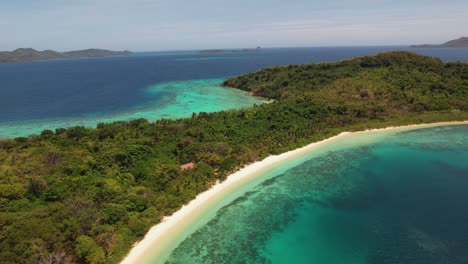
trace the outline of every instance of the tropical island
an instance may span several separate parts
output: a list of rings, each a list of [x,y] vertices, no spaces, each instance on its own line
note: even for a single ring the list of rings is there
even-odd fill
[[[60,59],[75,58],[84,58],[99,57],[120,56],[124,56],[134,54],[130,51],[114,51],[99,49],[90,49],[73,51],[65,52],[59,52],[51,50],[40,51],[30,48],[20,48],[10,52],[6,51],[0,52],[0,63],[26,62],[40,60]]]
[[[444,63],[440,60],[407,52],[387,52],[371,56],[354,58],[338,62],[271,67],[227,80],[222,85],[248,91],[253,94],[273,99],[273,103],[259,105],[248,109],[224,111],[213,113],[193,113],[191,118],[150,122],[143,119],[99,125],[95,128],[76,127],[44,131],[39,135],[0,141],[0,258],[5,263],[44,263],[51,259],[68,263],[118,263],[127,255],[134,243],[142,238],[151,227],[178,210],[194,198],[241,168],[270,156],[299,148],[344,132],[411,124],[468,120],[468,64],[459,62]]]
[[[468,48],[468,37],[461,37],[461,38],[453,40],[451,40],[442,44],[436,45],[430,44],[416,45],[412,45],[411,48]]]

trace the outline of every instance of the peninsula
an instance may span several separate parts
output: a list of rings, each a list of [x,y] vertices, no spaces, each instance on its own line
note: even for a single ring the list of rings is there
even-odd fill
[[[114,51],[99,49],[90,49],[74,51],[64,52],[59,52],[51,50],[40,51],[30,48],[20,48],[10,52],[6,51],[0,52],[0,63],[5,63],[24,62],[40,60],[60,59],[73,58],[98,57],[119,56],[123,56],[132,54],[132,51]]]
[[[449,41],[439,45],[428,44],[418,45],[412,45],[411,48],[468,48],[468,37],[461,37],[461,38]]]
[[[171,233],[162,241],[156,241],[159,248],[171,242],[171,237],[177,235],[169,229],[181,225],[177,219],[190,221],[190,217],[196,217],[194,204],[211,205],[204,202],[214,191],[218,193],[228,190],[237,179],[253,179],[258,171],[283,160],[296,152],[260,161],[272,155],[278,155],[347,132],[414,124],[468,120],[468,64],[457,62],[445,63],[441,60],[401,51],[354,58],[338,62],[271,67],[227,80],[223,85],[238,88],[274,100],[274,102],[244,109],[207,113],[193,113],[192,117],[175,120],[164,119],[153,122],[142,119],[125,122],[103,123],[94,128],[76,126],[67,129],[45,130],[38,135],[0,141],[0,249],[0,258],[5,263],[49,263],[52,259],[57,263],[117,263],[123,260],[134,244],[145,236],[151,227],[159,223],[166,223],[154,229],[127,260],[135,260],[125,263],[140,263],[138,256],[146,253],[144,245],[152,245],[159,234]],[[213,191],[200,197],[169,220],[163,218],[172,214],[214,186]],[[252,165],[234,175],[232,174],[252,163]],[[216,185],[219,181],[232,184]],[[309,151],[319,145],[310,145]]]

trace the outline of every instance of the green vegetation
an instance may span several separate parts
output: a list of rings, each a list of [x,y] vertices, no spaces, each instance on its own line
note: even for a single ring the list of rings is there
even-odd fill
[[[9,63],[30,61],[43,60],[58,59],[81,58],[100,57],[117,56],[121,56],[130,55],[133,53],[129,51],[114,51],[98,49],[91,49],[74,51],[64,52],[59,52],[51,50],[40,51],[30,48],[20,48],[10,52],[6,51],[0,51],[0,63]]]
[[[468,65],[461,63],[443,63],[439,60],[404,52],[392,52],[333,63],[298,65],[269,68],[228,80],[224,84],[275,99],[273,103],[242,110],[192,114],[192,118],[176,120],[160,120],[153,123],[143,120],[98,125],[95,129],[80,127],[44,131],[39,135],[0,141],[0,263],[116,263],[126,255],[135,241],[142,237],[149,228],[211,186],[237,169],[272,154],[278,154],[345,131],[426,122],[461,120],[468,120]],[[195,161],[195,169],[181,170],[180,165]]]

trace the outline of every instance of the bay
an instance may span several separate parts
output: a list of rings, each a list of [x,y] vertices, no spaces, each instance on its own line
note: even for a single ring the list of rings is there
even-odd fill
[[[259,176],[264,179],[260,184],[246,188],[242,194],[217,211],[213,218],[192,234],[186,234],[187,238],[173,251],[166,263],[374,263],[468,263],[467,245],[468,221],[468,190],[468,125],[458,125],[425,128],[405,131],[366,134],[339,140],[302,158],[299,165],[283,164],[281,169]]]

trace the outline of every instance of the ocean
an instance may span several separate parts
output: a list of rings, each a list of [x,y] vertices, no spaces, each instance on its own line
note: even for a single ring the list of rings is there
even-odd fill
[[[215,208],[201,220],[206,221],[193,232],[184,233],[177,248],[169,253],[168,263],[373,263],[448,263],[453,264],[468,263],[468,208],[466,204],[468,200],[468,125],[419,129],[401,132],[386,132],[354,136],[346,141],[337,141],[319,150],[273,168],[234,194],[228,196],[221,208]],[[445,61],[468,61],[468,49],[411,49],[407,47],[329,47],[325,48],[297,48],[263,49],[257,52],[206,54],[191,51],[140,53],[125,57],[40,61],[0,65],[0,138],[8,138],[39,133],[43,130],[78,125],[93,127],[100,122],[146,118],[150,120],[189,117],[194,112],[209,112],[247,107],[269,101],[264,99],[253,97],[244,92],[218,86],[227,78],[269,66],[314,62],[327,62],[392,50],[409,50],[422,54],[440,58]]]
[[[193,233],[186,233],[184,239],[170,255],[168,260],[154,259],[154,263],[238,263],[262,263],[379,264],[391,263],[432,264],[455,264],[468,263],[468,204],[468,125],[453,125],[402,131],[390,131],[353,135],[333,142],[320,149],[258,176],[260,183],[244,187],[241,195],[226,200],[226,204],[219,209],[199,228]]]
[[[261,98],[254,98],[243,92],[233,89],[218,87],[220,83],[227,78],[269,66],[315,62],[330,62],[357,56],[368,55],[391,50],[408,50],[442,59],[446,61],[468,61],[468,49],[412,49],[408,47],[343,47],[263,49],[257,52],[202,54],[196,51],[155,52],[141,53],[125,57],[91,58],[42,61],[8,64],[0,64],[0,138],[9,138],[39,133],[43,130],[80,125],[94,128],[98,123],[145,118],[152,121],[163,118],[173,118],[190,117],[193,112],[208,112],[248,107],[266,102]]]

